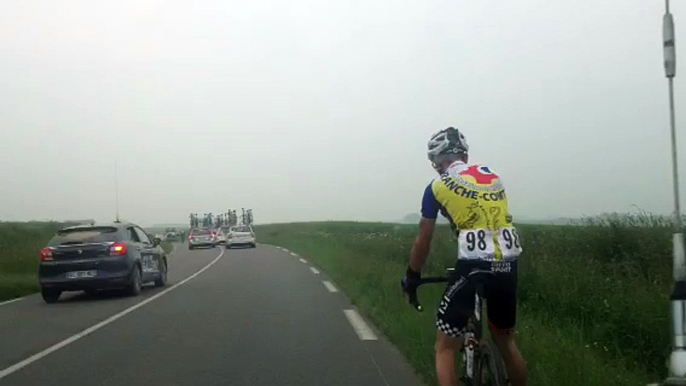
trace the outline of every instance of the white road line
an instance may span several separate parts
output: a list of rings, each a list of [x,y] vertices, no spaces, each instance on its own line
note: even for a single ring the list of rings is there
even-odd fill
[[[12,303],[19,301],[24,299],[26,297],[19,297],[21,298],[17,298],[9,300],[2,302],[0,302],[0,306],[1,306]]]
[[[360,340],[377,340],[377,337],[362,318],[356,310],[352,309],[343,310],[348,320],[357,334]]]
[[[327,281],[322,281],[323,284],[330,292],[335,293],[339,291],[337,289],[331,282]]]
[[[88,335],[147,304],[168,293],[196,277],[216,263],[224,255],[224,249],[222,249],[220,254],[214,260],[198,271],[180,282],[155,295],[148,298],[116,314],[109,318],[86,329],[56,344],[15,364],[0,371],[0,380],[30,364]]]
[[[308,262],[304,259],[302,258],[298,259],[301,261],[299,262],[306,263]]]
[[[288,252],[286,253],[291,252],[287,249],[285,248],[281,249],[285,252]]]
[[[296,253],[292,252],[290,252],[291,255],[295,257],[299,257],[298,256]]]
[[[314,274],[318,274],[320,273],[316,268],[312,267],[310,267],[310,269]]]

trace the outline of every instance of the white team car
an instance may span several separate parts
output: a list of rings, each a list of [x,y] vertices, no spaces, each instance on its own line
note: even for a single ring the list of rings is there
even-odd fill
[[[255,234],[253,230],[250,226],[246,225],[238,225],[230,228],[229,232],[226,236],[226,248],[231,248],[235,246],[247,246],[255,249],[256,243],[256,239]]]

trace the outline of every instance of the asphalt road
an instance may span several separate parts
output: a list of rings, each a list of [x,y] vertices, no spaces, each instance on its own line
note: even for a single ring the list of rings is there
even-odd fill
[[[395,348],[371,326],[348,320],[353,308],[342,292],[333,292],[322,283],[327,280],[324,272],[317,273],[298,257],[272,246],[224,251],[217,249],[189,251],[182,245],[170,259],[169,285],[163,289],[145,288],[141,296],[133,298],[114,293],[91,296],[79,293],[66,293],[58,304],[46,305],[38,294],[0,306],[0,385],[104,385],[108,386],[157,385],[421,385],[420,380]]]

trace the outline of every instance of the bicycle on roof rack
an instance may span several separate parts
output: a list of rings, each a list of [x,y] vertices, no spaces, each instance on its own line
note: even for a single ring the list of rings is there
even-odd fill
[[[469,318],[464,336],[464,342],[460,351],[463,366],[460,377],[461,384],[469,386],[509,386],[509,382],[504,362],[495,343],[483,337],[483,321],[484,283],[495,275],[493,271],[476,269],[470,272],[467,277],[468,281],[475,286],[476,290],[474,314]],[[428,277],[420,279],[418,287],[425,284],[449,282],[455,273],[455,268],[446,268],[448,275],[443,277]],[[422,307],[418,300],[417,291],[408,294],[410,303],[417,311],[422,311]]]

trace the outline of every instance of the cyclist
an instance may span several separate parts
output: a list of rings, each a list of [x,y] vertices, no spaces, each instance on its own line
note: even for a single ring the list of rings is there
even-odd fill
[[[428,257],[437,216],[439,212],[447,219],[458,238],[458,252],[455,278],[448,285],[437,311],[436,370],[440,385],[445,386],[459,385],[455,358],[463,343],[463,334],[469,317],[473,315],[475,304],[475,288],[466,281],[466,277],[472,269],[488,269],[496,274],[484,287],[484,295],[488,303],[488,316],[491,335],[504,359],[512,386],[526,385],[527,377],[526,364],[514,341],[516,314],[517,259],[522,249],[508,209],[508,202],[501,179],[495,172],[486,166],[468,164],[468,144],[463,134],[456,128],[450,127],[432,135],[428,144],[428,157],[439,176],[431,182],[424,192],[418,236],[412,249],[410,261],[402,285],[405,292],[410,293],[416,291],[421,270]]]

